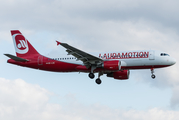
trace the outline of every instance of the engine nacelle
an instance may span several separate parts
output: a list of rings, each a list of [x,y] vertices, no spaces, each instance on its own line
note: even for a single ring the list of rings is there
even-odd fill
[[[104,61],[103,64],[103,68],[106,70],[116,71],[121,69],[121,62],[117,60],[112,60],[114,61]]]
[[[113,77],[114,79],[125,80],[129,78],[130,71],[128,70],[121,70],[123,71],[112,72],[107,74],[107,77]]]

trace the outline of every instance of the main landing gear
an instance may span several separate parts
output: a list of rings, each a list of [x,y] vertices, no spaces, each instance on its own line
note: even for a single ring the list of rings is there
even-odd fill
[[[99,78],[97,78],[95,82],[99,85],[100,84],[102,83],[101,79]]]
[[[100,71],[98,74],[98,77],[95,81],[98,85],[102,83],[101,79],[100,78],[101,75],[103,75]],[[92,80],[95,76],[94,73],[89,73],[88,77],[89,76]]]
[[[96,66],[92,65],[91,67],[91,71],[88,76],[89,76],[92,80],[95,76],[93,72],[96,68]]]
[[[88,77],[89,75],[89,78],[93,79],[95,77],[94,73],[89,73]]]
[[[152,74],[151,76],[154,80],[156,76],[154,74],[154,68],[151,68],[151,74]]]
[[[96,68],[96,66],[92,65],[91,67],[91,71],[88,76],[90,77],[88,78],[94,79],[95,76],[93,72]],[[100,72],[99,71],[98,77],[95,82],[98,84],[101,84],[102,82],[100,78],[101,75],[104,75]]]
[[[95,82],[99,85],[99,84],[103,83],[102,82],[100,78],[101,74],[102,76],[103,74],[104,73],[100,72],[98,73],[98,77]]]

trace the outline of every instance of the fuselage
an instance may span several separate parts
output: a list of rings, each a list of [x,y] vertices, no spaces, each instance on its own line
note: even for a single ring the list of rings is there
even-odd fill
[[[127,69],[145,69],[158,68],[167,67],[172,65],[175,64],[176,60],[164,52],[157,51],[151,50],[143,50],[141,51],[128,51],[116,52],[112,52],[93,54],[96,56],[97,56],[105,61],[115,60],[119,60],[121,65],[121,68],[122,70]],[[89,72],[90,70],[90,68],[86,68],[82,62],[73,56],[71,55],[67,55],[63,54],[65,55],[58,55],[61,57],[47,57],[40,55],[33,56],[33,57],[25,58],[30,60],[27,62],[17,62],[11,59],[7,62],[14,64],[27,67],[38,69],[49,71],[58,72]],[[94,71],[97,72],[102,70],[104,71],[106,71],[101,68],[98,68]],[[105,70],[108,71],[110,70]]]

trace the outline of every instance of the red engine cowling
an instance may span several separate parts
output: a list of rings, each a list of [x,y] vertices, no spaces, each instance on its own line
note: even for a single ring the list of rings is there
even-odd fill
[[[117,60],[112,60],[114,61],[104,61],[103,66],[104,69],[106,70],[110,70],[114,71],[122,69],[121,68],[121,62]]]
[[[125,80],[129,78],[130,71],[128,70],[121,70],[123,71],[119,71],[110,73],[107,74],[107,77],[113,77],[114,79]]]

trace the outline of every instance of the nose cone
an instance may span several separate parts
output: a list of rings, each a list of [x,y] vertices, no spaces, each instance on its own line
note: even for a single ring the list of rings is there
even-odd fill
[[[176,63],[176,59],[172,58],[170,60],[171,65],[174,65]]]

